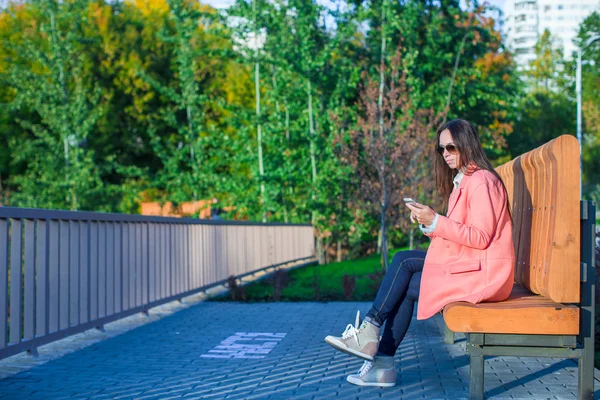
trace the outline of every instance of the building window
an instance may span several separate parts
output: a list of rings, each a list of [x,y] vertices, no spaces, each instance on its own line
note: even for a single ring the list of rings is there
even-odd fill
[[[551,6],[549,5],[545,5],[544,8],[544,12],[549,12],[551,10]]]
[[[563,5],[559,4],[558,6],[558,10],[562,10],[563,9]]]

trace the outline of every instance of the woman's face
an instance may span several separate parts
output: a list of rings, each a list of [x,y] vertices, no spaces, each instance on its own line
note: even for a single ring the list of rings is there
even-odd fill
[[[447,128],[440,133],[439,144],[438,150],[448,165],[452,169],[457,169],[460,164],[460,154],[454,142],[450,132]]]

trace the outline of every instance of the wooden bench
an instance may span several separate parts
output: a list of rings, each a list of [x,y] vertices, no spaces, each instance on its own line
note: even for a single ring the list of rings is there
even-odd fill
[[[452,332],[464,332],[467,337],[467,353],[470,357],[470,399],[484,399],[484,356],[550,357],[578,359],[578,399],[594,399],[594,315],[595,267],[594,263],[595,203],[580,200],[579,142],[572,136],[564,135],[497,168],[507,188],[511,208],[516,261],[514,288],[509,298],[502,302],[473,304],[462,302],[451,303],[442,311],[446,325]]]

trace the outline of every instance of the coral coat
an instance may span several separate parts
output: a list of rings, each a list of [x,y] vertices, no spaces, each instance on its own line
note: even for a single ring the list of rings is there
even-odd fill
[[[458,188],[453,190],[449,199],[447,216],[439,215],[435,231],[429,235],[432,239],[425,260],[421,280],[417,319],[425,319],[431,317],[449,303],[459,301],[474,303],[485,301],[502,301],[508,297],[513,287],[515,258],[512,236],[512,224],[507,205],[507,198],[501,182],[491,172],[484,170],[477,170],[470,175],[465,174]]]

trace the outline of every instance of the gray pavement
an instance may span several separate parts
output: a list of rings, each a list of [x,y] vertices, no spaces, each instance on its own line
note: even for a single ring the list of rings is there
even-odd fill
[[[410,399],[467,399],[469,363],[464,351],[464,338],[453,345],[444,345],[439,316],[422,322],[414,319],[409,331],[396,356],[398,383],[394,388],[362,388],[345,383],[345,376],[358,370],[363,362],[335,351],[322,341],[327,334],[341,334],[348,323],[353,323],[357,309],[364,315],[369,308],[369,303],[229,303],[201,302],[177,312],[76,351],[0,380],[0,399],[56,399],[69,398],[118,399],[164,399],[179,398],[194,399],[373,399],[377,398]],[[486,359],[486,399],[575,399],[577,391],[577,365],[571,360],[536,358],[495,357]]]

